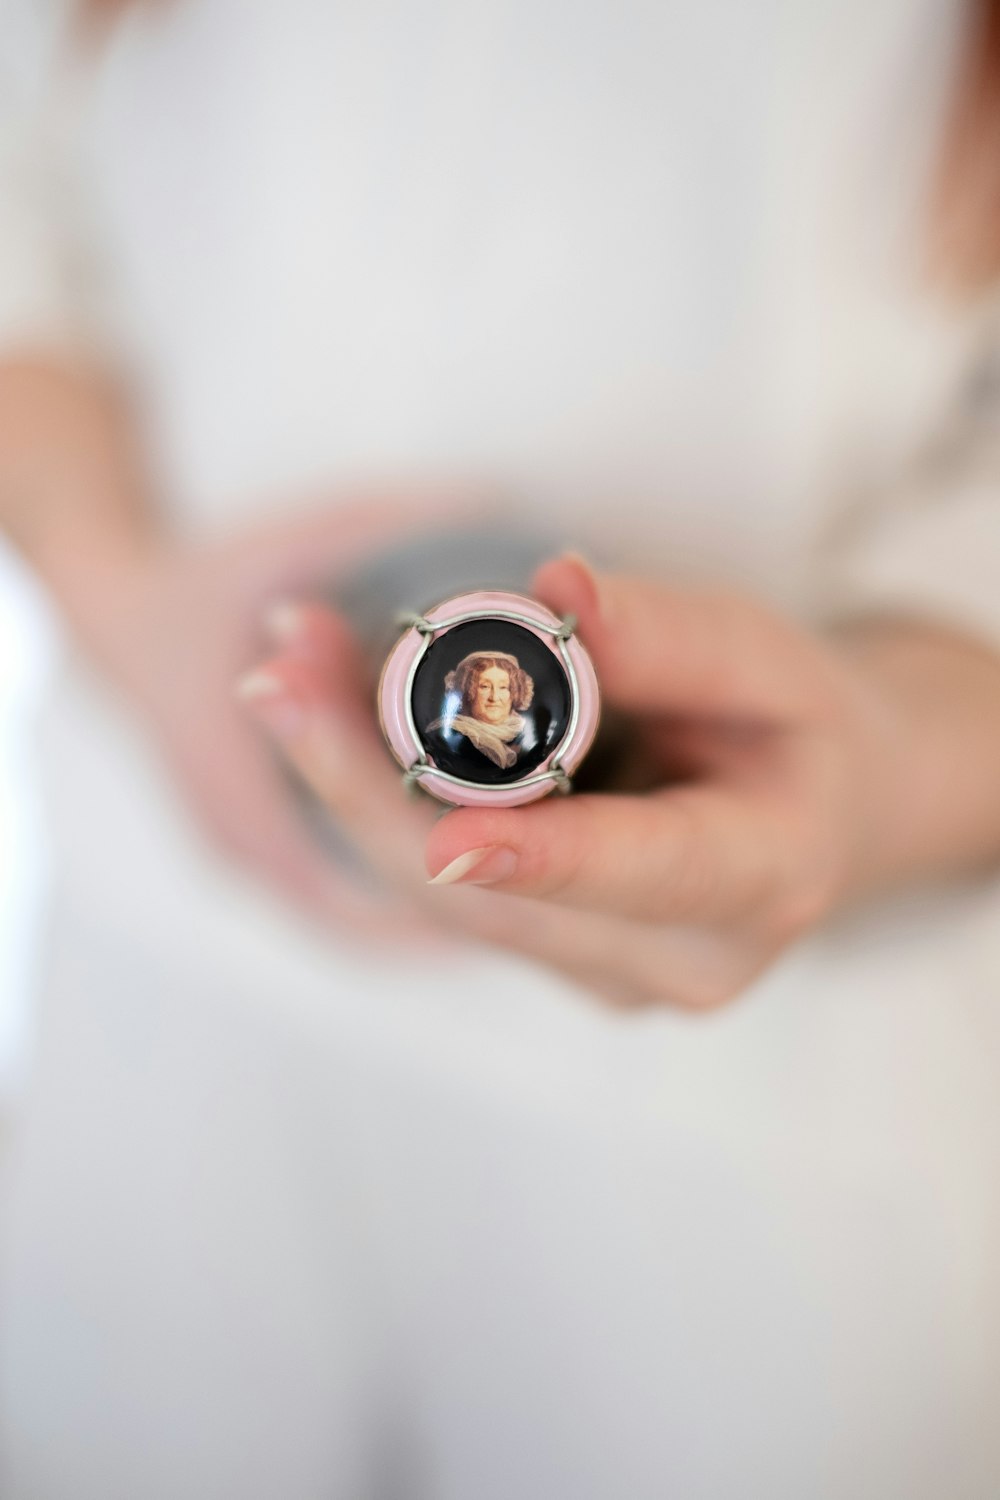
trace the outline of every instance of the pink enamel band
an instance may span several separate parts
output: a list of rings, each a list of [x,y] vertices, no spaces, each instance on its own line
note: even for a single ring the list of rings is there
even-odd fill
[[[440,800],[457,805],[515,806],[538,800],[555,789],[570,791],[570,779],[590,747],[597,732],[600,713],[600,697],[596,674],[588,653],[573,632],[573,618],[563,621],[537,601],[520,594],[496,591],[474,591],[448,598],[419,616],[408,617],[410,626],[392,649],[383,667],[378,690],[378,713],[385,737],[407,780],[415,781]],[[558,656],[569,680],[571,700],[570,720],[562,740],[541,764],[521,781],[492,786],[461,780],[443,771],[429,758],[414,723],[411,698],[417,668],[431,640],[441,632],[470,620],[493,619],[510,621],[535,634]]]

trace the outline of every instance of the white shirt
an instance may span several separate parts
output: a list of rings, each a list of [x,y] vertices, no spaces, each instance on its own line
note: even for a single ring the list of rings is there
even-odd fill
[[[560,505],[597,525],[613,495],[617,548],[670,571],[732,574],[798,608],[816,604],[817,590],[943,611],[997,634],[1000,606],[982,560],[997,548],[996,510],[955,475],[932,496],[934,519],[896,520],[913,506],[913,465],[946,423],[993,336],[991,306],[954,307],[919,283],[925,197],[952,84],[961,10],[940,0],[846,5],[432,5],[315,6],[308,0],[186,0],[137,10],[121,29],[77,138],[85,239],[104,263],[112,297],[100,309],[102,337],[117,335],[144,374],[173,504],[194,521],[243,518],[251,504],[358,473],[463,471],[493,476],[530,504]],[[26,296],[25,261],[8,222],[1,325],[53,324],[41,288]],[[832,583],[831,538],[841,542],[864,517],[847,580]],[[68,276],[48,253],[50,307],[64,307]],[[893,512],[889,535],[872,546],[863,533]],[[51,192],[64,217],[69,193]]]
[[[355,1367],[324,1425],[332,1307],[369,1255],[322,1238],[307,1207],[359,1192],[392,1319],[361,1341],[440,1464],[435,1495],[502,1496],[990,1493],[1000,1467],[982,1397],[995,1370],[995,1322],[997,1088],[983,1039],[998,1037],[998,888],[934,894],[817,937],[708,1028],[662,1013],[623,1025],[514,959],[437,975],[325,946],[209,858],[125,717],[75,671],[53,706],[45,749],[63,892],[26,1179],[35,1183],[13,1281],[23,1313],[10,1335],[22,1475],[54,1474],[81,1493],[268,1493],[267,1462],[279,1454],[287,1494],[330,1492],[329,1458],[349,1495]],[[127,19],[77,124],[78,233],[104,263],[107,295],[75,300],[55,248],[43,265],[25,244],[67,245],[28,193],[0,229],[0,326],[14,336],[66,337],[75,317],[141,373],[152,442],[180,525],[236,525],[278,497],[360,474],[482,471],[526,506],[555,506],[609,553],[667,577],[730,577],[805,615],[875,606],[932,612],[1000,641],[1000,525],[988,415],[966,428],[955,414],[993,339],[991,306],[949,307],[919,286],[920,209],[954,76],[958,12],[942,0],[712,0],[703,2],[184,0]],[[41,1305],[73,1308],[74,1326],[105,1330],[100,1400],[83,1402],[81,1366],[32,1379]],[[70,1181],[101,1205],[100,1233],[54,1253]],[[192,1171],[210,1183],[191,1220],[208,1248],[191,1252],[170,1211]],[[202,1304],[196,1291],[221,1263],[252,1288],[243,1301]],[[249,1220],[214,1211],[253,1166]],[[148,1267],[163,1265],[182,1295],[166,1307],[148,1295]],[[925,451],[959,422],[958,458],[933,468]],[[318,1235],[349,1263],[310,1269]],[[96,1111],[72,1066],[81,1056],[104,1101]],[[222,1088],[232,1141],[201,1100]],[[181,1352],[152,1371],[145,1352],[164,1341]]]

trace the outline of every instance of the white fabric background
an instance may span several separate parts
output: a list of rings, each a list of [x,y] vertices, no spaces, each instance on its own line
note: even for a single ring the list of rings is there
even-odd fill
[[[195,836],[136,728],[72,660],[57,682],[41,740],[57,867],[36,1079],[18,1134],[2,1363],[10,1496],[524,1496],[981,1496],[997,1489],[998,1046],[1000,886],[929,894],[805,943],[733,1009],[703,1026],[665,1012],[622,1022],[516,961],[472,954],[442,975],[321,941],[215,861]],[[105,69],[79,138],[88,228],[109,267],[100,325],[142,375],[153,446],[180,522],[194,529],[237,523],[312,483],[376,471],[480,467],[664,576],[731,576],[804,613],[883,601],[961,618],[1000,639],[994,571],[1000,525],[987,470],[968,508],[963,463],[928,492],[922,460],[991,340],[990,308],[950,310],[917,292],[914,216],[951,69],[956,11],[941,3],[545,4],[323,5],[306,0],[191,0],[129,23]]]

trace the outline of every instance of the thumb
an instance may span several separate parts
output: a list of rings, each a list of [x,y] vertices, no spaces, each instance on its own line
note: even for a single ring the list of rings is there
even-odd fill
[[[542,565],[533,577],[533,593],[557,613],[576,615],[580,637],[592,656],[606,701],[626,711],[643,714],[681,714],[783,721],[822,714],[831,700],[824,656],[807,633],[751,598],[730,591],[681,589],[638,576],[597,572],[578,554],[570,553]]]

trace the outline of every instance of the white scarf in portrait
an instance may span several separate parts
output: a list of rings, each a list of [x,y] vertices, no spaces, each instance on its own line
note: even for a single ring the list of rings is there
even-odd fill
[[[513,713],[499,724],[489,724],[462,713],[449,720],[436,720],[429,728],[443,727],[447,730],[453,728],[467,737],[476,748],[502,769],[509,769],[517,761],[517,751],[509,747],[510,743],[524,731],[526,721],[521,714]]]

